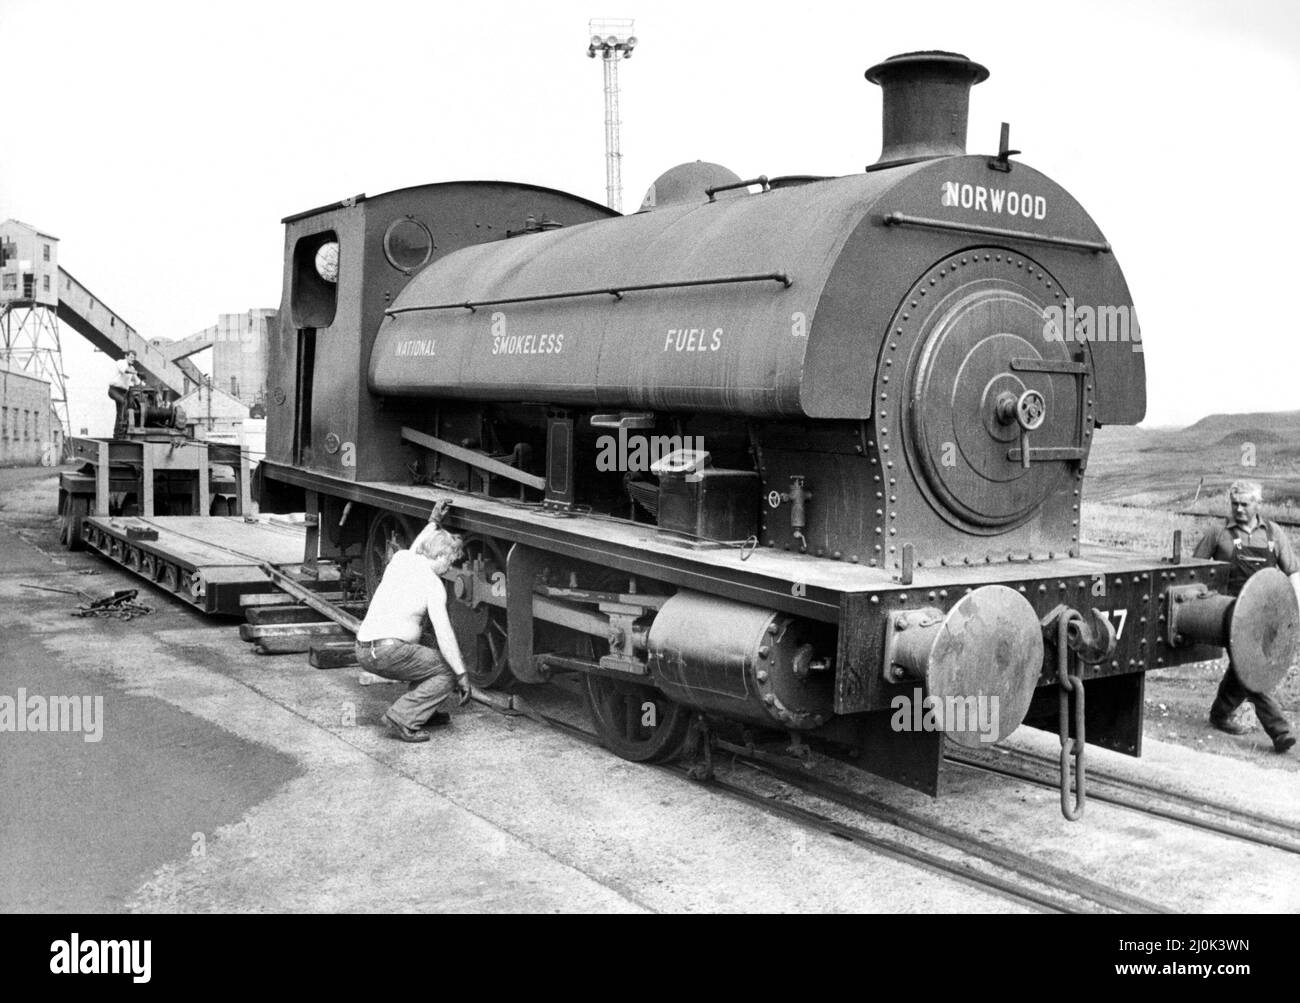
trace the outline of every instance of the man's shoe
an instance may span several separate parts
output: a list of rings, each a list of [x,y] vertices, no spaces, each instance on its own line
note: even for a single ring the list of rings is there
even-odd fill
[[[1231,719],[1220,720],[1210,716],[1209,722],[1213,728],[1232,735],[1241,735],[1246,733],[1252,729]]]
[[[1297,740],[1293,735],[1288,734],[1280,736],[1274,740],[1274,751],[1278,753],[1286,753],[1292,749],[1296,744]]]
[[[449,712],[443,711],[435,711],[425,723],[422,727],[426,729],[436,727],[448,725],[451,723],[451,716]]]
[[[430,741],[430,735],[424,731],[410,728],[392,718],[385,712],[382,716],[382,721],[395,736],[402,741],[414,743]]]

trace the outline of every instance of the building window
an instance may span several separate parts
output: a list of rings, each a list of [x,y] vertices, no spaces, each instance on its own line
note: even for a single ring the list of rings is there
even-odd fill
[[[48,274],[42,276],[43,291],[50,291],[50,278]]]
[[[51,245],[47,243],[43,245],[43,260],[47,262],[51,260]]]
[[[3,275],[2,285],[3,291],[16,291],[17,287],[17,277],[16,273],[7,273]]]
[[[6,440],[9,438],[9,408],[6,406],[3,407],[3,423],[0,427],[2,430],[2,438]]]

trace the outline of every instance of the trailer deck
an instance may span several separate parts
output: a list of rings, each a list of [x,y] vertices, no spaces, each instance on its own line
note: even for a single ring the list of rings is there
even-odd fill
[[[273,564],[309,588],[322,587],[321,578],[302,573],[305,527],[262,516],[252,522],[240,517],[186,516],[130,517],[91,516],[84,521],[84,540],[88,547],[208,613],[239,615],[262,594],[276,602],[284,602],[283,594],[258,566],[263,562]]]

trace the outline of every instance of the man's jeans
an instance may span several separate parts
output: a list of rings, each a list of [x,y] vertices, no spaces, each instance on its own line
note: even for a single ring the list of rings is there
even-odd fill
[[[380,639],[373,642],[356,642],[357,660],[363,669],[381,677],[412,683],[411,688],[394,702],[387,712],[390,719],[415,730],[421,728],[453,691],[455,682],[454,672],[436,649],[394,639]]]
[[[1257,718],[1270,738],[1275,740],[1289,733],[1289,724],[1278,701],[1268,694],[1251,691],[1246,688],[1230,664],[1220,684],[1216,698],[1209,713],[1214,721],[1225,722],[1244,701],[1249,700],[1254,706]]]

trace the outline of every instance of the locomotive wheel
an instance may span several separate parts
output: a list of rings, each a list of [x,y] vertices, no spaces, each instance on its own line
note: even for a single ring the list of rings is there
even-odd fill
[[[677,757],[683,749],[692,715],[687,708],[670,700],[652,687],[596,675],[586,675],[584,690],[591,715],[603,745],[621,758],[636,762],[663,762]]]
[[[474,686],[484,689],[510,690],[518,683],[508,664],[508,632],[505,608],[483,603],[474,609],[467,601],[453,599],[449,604],[449,615],[458,637],[462,639],[462,651],[469,677]],[[470,565],[479,560],[483,562],[483,571],[490,583],[505,583],[506,550],[499,541],[475,535],[464,537],[463,563]],[[470,650],[465,650],[467,645],[474,645]]]
[[[409,548],[419,531],[413,520],[388,512],[379,512],[372,519],[369,525],[363,559],[363,571],[367,596],[373,597],[392,555],[398,550]]]
[[[60,535],[60,541],[68,551],[82,551],[85,547],[83,520],[90,515],[90,499],[83,495],[67,495],[64,511],[64,518]]]

